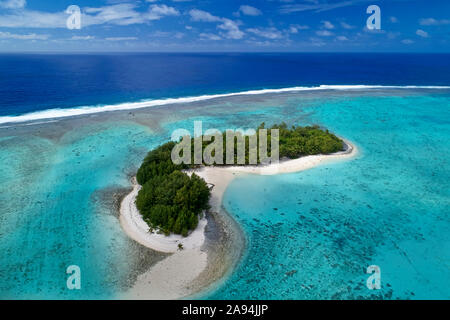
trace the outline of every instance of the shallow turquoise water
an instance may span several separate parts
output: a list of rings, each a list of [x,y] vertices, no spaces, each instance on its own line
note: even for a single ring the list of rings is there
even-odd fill
[[[180,108],[177,117],[162,108],[154,112],[162,119],[154,129],[131,121],[110,120],[77,127],[54,139],[32,132],[24,136],[12,133],[0,139],[0,298],[115,298],[131,270],[129,244],[114,215],[102,199],[111,189],[129,186],[127,175],[135,170],[148,150],[168,139],[175,128],[193,129],[193,120],[204,120],[204,128],[254,127],[263,121],[273,123],[285,120],[293,124],[318,123],[355,142],[362,152],[355,160],[329,164],[307,171],[288,175],[251,177],[235,180],[225,194],[224,205],[244,228],[248,241],[246,253],[233,274],[216,290],[204,298],[237,298],[449,298],[450,274],[450,228],[449,203],[450,95],[433,95],[394,97],[363,97],[339,95],[324,98],[319,95],[305,99],[305,94],[267,98],[224,101],[218,105],[207,104],[201,109]],[[365,268],[371,264],[380,265],[382,274],[382,290],[370,292],[365,286]],[[82,269],[82,290],[67,290],[65,269],[74,263]]]
[[[356,298],[385,299],[450,299],[450,192],[448,186],[450,176],[448,155],[450,151],[450,96],[417,96],[412,97],[398,97],[341,99],[309,106],[305,111],[313,112],[308,121],[322,124],[357,144],[361,151],[357,158],[349,161],[328,164],[303,172],[274,176],[250,176],[234,180],[224,196],[224,205],[245,229],[248,239],[248,247],[244,259],[226,283],[206,298],[229,299],[352,299]],[[366,268],[373,264],[381,267],[381,290],[369,290],[366,286]]]
[[[115,164],[104,158],[118,155],[119,151],[109,145],[102,145],[101,140],[120,138],[116,131],[113,137],[108,137],[108,131],[77,136],[75,132],[64,136],[58,144],[40,137],[30,141],[17,138],[1,148],[1,203],[2,223],[0,227],[2,237],[1,246],[1,288],[2,298],[59,298],[84,296],[89,299],[94,296],[108,297],[111,292],[108,284],[98,274],[105,274],[109,260],[108,253],[109,239],[104,237],[107,233],[96,230],[102,223],[106,229],[110,222],[107,216],[99,216],[93,202],[92,195],[95,190],[109,183],[107,178],[115,174]],[[66,267],[73,264],[80,266],[82,273],[82,287],[89,290],[71,291],[66,289]]]

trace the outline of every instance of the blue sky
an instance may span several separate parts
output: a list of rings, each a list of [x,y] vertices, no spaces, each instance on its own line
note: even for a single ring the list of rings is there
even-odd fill
[[[159,0],[0,0],[0,51],[151,51],[307,51],[311,52],[330,51],[367,52],[450,52],[450,0],[387,0],[383,1],[353,0],[336,1],[324,0]],[[368,5],[378,5],[381,10],[381,30],[370,30],[366,29],[366,21],[369,16],[366,12]],[[72,4],[81,8],[81,29],[67,29],[66,22],[69,16],[65,11]]]

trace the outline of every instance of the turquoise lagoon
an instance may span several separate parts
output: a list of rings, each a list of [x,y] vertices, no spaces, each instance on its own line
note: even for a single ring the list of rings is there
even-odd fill
[[[450,143],[450,92],[446,90],[418,90],[375,90],[371,91],[298,93],[235,97],[183,105],[157,107],[140,111],[133,115],[126,114],[92,117],[77,125],[54,123],[0,130],[0,298],[106,299],[119,297],[120,292],[130,284],[130,274],[135,273],[138,258],[132,249],[133,244],[121,230],[111,199],[115,191],[130,187],[128,176],[134,172],[148,150],[167,140],[175,128],[193,129],[193,120],[202,120],[205,128],[250,128],[264,121],[269,124],[282,121],[303,125],[317,123],[354,142],[361,152],[354,159],[329,163],[304,172],[273,176],[248,176],[234,180],[227,190],[222,204],[243,228],[247,241],[242,258],[227,278],[200,298],[209,299],[449,299],[450,294],[450,192],[448,187]],[[80,266],[82,273],[82,290],[66,289],[66,267],[74,264]],[[381,267],[381,290],[368,290],[366,268],[373,264]]]

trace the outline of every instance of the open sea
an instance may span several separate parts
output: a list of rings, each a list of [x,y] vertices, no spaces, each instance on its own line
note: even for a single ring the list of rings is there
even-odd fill
[[[245,231],[246,244],[242,258],[226,278],[200,297],[206,299],[450,299],[450,122],[450,54],[247,54],[100,54],[64,55],[0,54],[0,298],[113,299],[131,285],[136,274],[143,271],[137,248],[122,231],[117,218],[115,195],[130,187],[129,176],[136,171],[147,151],[168,140],[173,130],[183,128],[193,131],[193,120],[202,120],[204,129],[252,128],[264,121],[268,124],[284,121],[291,125],[318,124],[355,143],[361,152],[354,159],[329,163],[303,172],[273,176],[248,176],[234,180],[225,193],[223,206]],[[66,267],[77,264],[82,269],[82,290],[67,290]],[[381,290],[369,290],[366,286],[368,265],[378,265],[381,270]],[[32,119],[39,123],[22,123]]]

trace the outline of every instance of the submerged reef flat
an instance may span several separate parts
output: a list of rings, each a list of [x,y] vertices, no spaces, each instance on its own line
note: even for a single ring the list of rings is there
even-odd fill
[[[146,273],[139,277],[135,285],[125,297],[147,299],[170,299],[181,298],[195,294],[211,286],[214,281],[221,281],[220,277],[227,273],[227,267],[233,266],[237,261],[232,260],[239,258],[243,249],[241,237],[237,237],[241,243],[240,249],[237,243],[227,243],[222,241],[232,240],[223,236],[227,234],[239,234],[239,230],[222,208],[223,193],[234,178],[249,174],[255,174],[270,175],[297,172],[309,169],[322,163],[350,158],[357,154],[357,148],[348,141],[344,141],[344,151],[337,152],[329,155],[312,155],[268,165],[246,166],[208,166],[189,170],[189,175],[195,173],[206,181],[209,185],[213,185],[210,201],[210,210],[209,219],[205,218],[201,219],[196,229],[186,237],[178,235],[165,235],[155,231],[151,231],[136,207],[135,202],[140,187],[133,178],[133,190],[123,199],[120,209],[120,219],[123,229],[131,238],[153,250],[163,252],[171,252],[172,255],[150,268]],[[221,223],[221,228],[214,227],[214,230],[223,232],[216,235],[220,241],[214,245],[210,244],[205,244],[207,223]],[[234,254],[225,249],[234,246]],[[226,216],[218,218],[219,214]],[[229,262],[224,264],[224,260]]]
[[[118,220],[120,199],[131,190],[130,178],[137,170],[149,149],[167,141],[177,128],[192,128],[193,120],[201,120],[209,128],[252,128],[263,122],[270,124],[289,119],[288,124],[321,125],[355,143],[360,151],[352,161],[329,162],[302,172],[276,175],[244,174],[234,179],[223,194],[222,205],[231,218],[223,223],[229,217],[220,211],[206,216],[204,250],[208,252],[206,268],[190,285],[201,289],[193,297],[220,299],[246,298],[301,299],[448,299],[450,275],[444,261],[449,261],[448,237],[450,233],[448,179],[450,90],[417,88],[372,89],[308,91],[226,97],[202,101],[122,111],[115,111],[22,123],[1,123],[0,128],[0,246],[1,272],[0,290],[2,298],[81,299],[103,299],[120,298],[139,282],[138,278],[172,254],[156,252],[132,240],[123,231]],[[370,291],[365,287],[366,269],[371,264],[380,265],[382,290]],[[78,264],[82,272],[82,291],[66,289],[66,267]],[[204,272],[215,274],[211,279]]]

